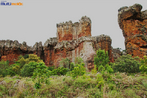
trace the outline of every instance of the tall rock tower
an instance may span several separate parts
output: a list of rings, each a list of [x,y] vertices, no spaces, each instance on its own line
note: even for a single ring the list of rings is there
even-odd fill
[[[118,10],[118,21],[119,25],[123,32],[123,36],[125,37],[125,45],[127,53],[133,56],[133,57],[138,56],[142,58],[145,55],[147,55],[147,10],[145,11],[141,11],[142,7],[140,4],[134,4],[133,6],[127,7],[123,7]]]

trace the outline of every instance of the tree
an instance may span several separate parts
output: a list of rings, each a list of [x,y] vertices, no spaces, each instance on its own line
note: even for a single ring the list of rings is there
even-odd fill
[[[132,73],[139,72],[139,70],[140,62],[136,60],[139,58],[135,57],[133,58],[131,55],[127,54],[128,55],[123,55],[115,60],[115,64],[114,62],[113,65],[112,65],[115,72],[120,71],[118,72],[123,72]]]
[[[103,50],[99,49],[98,51],[97,49],[97,52],[94,58],[94,63],[97,67],[97,68],[102,65],[102,66],[106,67],[104,66],[109,63],[109,58],[107,50],[105,53],[105,50]]]

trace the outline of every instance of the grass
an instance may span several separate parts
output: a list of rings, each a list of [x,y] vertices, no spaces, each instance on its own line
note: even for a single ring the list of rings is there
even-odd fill
[[[48,85],[43,83],[40,89],[36,89],[34,86],[35,84],[36,83],[32,81],[32,78],[28,77],[13,76],[13,77],[8,76],[0,78],[0,98],[78,98],[76,97],[83,98],[146,98],[147,96],[147,75],[138,73],[136,74],[128,75],[124,73],[112,73],[114,74],[105,73],[102,75],[104,83],[99,86],[96,86],[103,80],[98,79],[97,74],[92,73],[88,73],[82,76],[78,76],[77,78],[73,78],[70,76],[51,76],[50,79],[50,84]]]

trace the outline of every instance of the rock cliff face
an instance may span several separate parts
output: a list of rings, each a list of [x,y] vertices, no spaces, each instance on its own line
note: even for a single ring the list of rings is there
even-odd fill
[[[42,59],[43,59],[46,65],[49,66],[56,65],[54,66],[59,66],[60,61],[64,58],[67,58],[74,62],[76,57],[80,57],[84,60],[85,64],[85,67],[89,69],[90,71],[94,66],[94,56],[99,48],[104,49],[108,52],[110,60],[112,63],[114,61],[112,53],[111,40],[111,38],[110,37],[106,35],[102,35],[93,37],[91,37],[91,20],[87,17],[85,16],[81,18],[81,19],[79,22],[73,23],[71,21],[64,23],[57,24],[57,37],[51,38],[47,40],[44,44],[43,46],[41,42],[36,42],[36,44],[32,47],[28,46],[25,41],[21,44],[17,41],[6,40],[1,40],[0,43],[0,59],[9,60],[12,65],[17,59],[19,55],[31,54],[32,53],[37,55]]]
[[[147,55],[147,10],[145,11],[141,11],[142,7],[140,4],[134,4],[133,6],[127,7],[123,7],[118,10],[118,21],[119,25],[123,32],[123,36],[125,37],[125,43],[126,51],[127,53],[132,55],[133,57],[138,56],[142,58],[145,55]]]
[[[67,22],[63,23],[61,23],[57,24],[57,36],[58,42],[67,41],[77,39],[83,36],[91,36],[91,21],[88,17],[84,16],[84,18],[83,16],[79,22],[72,23],[72,21]]]
[[[9,40],[0,40],[0,58],[6,61],[7,60],[9,60],[9,63],[12,64],[16,61],[17,61],[17,59],[19,55],[23,55],[33,53],[32,49],[33,51],[33,48],[28,46],[27,46],[26,42],[23,42],[21,45],[16,39],[15,41]]]

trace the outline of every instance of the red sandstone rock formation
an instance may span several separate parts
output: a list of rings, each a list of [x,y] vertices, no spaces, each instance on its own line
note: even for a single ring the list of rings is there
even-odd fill
[[[118,21],[119,25],[123,32],[123,34],[125,38],[125,43],[126,51],[127,53],[132,55],[133,57],[138,56],[142,58],[145,55],[147,55],[147,10],[141,12],[142,6],[139,4],[134,4],[133,6],[127,7],[123,7],[118,10],[119,14],[118,12]]]
[[[0,58],[5,60],[9,60],[12,65],[17,59],[19,55],[23,55],[33,53],[37,55],[42,59],[43,59],[45,63],[47,66],[51,66],[56,65],[54,66],[59,66],[60,61],[64,58],[67,58],[74,62],[76,57],[81,57],[84,61],[86,69],[87,67],[90,71],[94,66],[94,56],[99,48],[104,49],[108,52],[110,60],[112,63],[114,61],[113,58],[112,54],[111,39],[109,36],[103,35],[98,36],[94,37],[91,37],[91,21],[88,17],[84,16],[86,17],[82,17],[80,21],[75,23],[72,23],[71,21],[64,23],[57,24],[57,37],[48,39],[44,44],[44,46],[43,47],[41,42],[36,42],[36,44],[32,47],[27,46],[27,45],[25,42],[21,44],[16,41],[9,41],[11,40],[3,41],[5,40],[0,41]]]
[[[65,22],[57,24],[57,36],[58,42],[67,41],[79,38],[83,36],[91,36],[91,20],[87,17],[85,16],[80,19],[82,20],[79,20],[79,22],[72,23],[72,21],[67,22],[63,23]]]
[[[56,64],[54,64],[55,54],[55,49],[54,48],[57,43],[57,38],[55,37],[53,38],[51,38],[47,40],[44,44],[43,48],[44,54],[44,59],[43,59],[45,63],[47,66],[52,66]]]
[[[0,43],[0,51],[1,59],[6,60],[4,61],[8,60],[10,64],[12,64],[16,61],[17,61],[18,56],[27,54],[32,53],[34,52],[32,50],[31,47],[27,46],[26,43],[27,42],[23,42],[21,45],[17,40],[13,41],[12,40],[8,40],[4,41],[6,40],[1,40]]]

